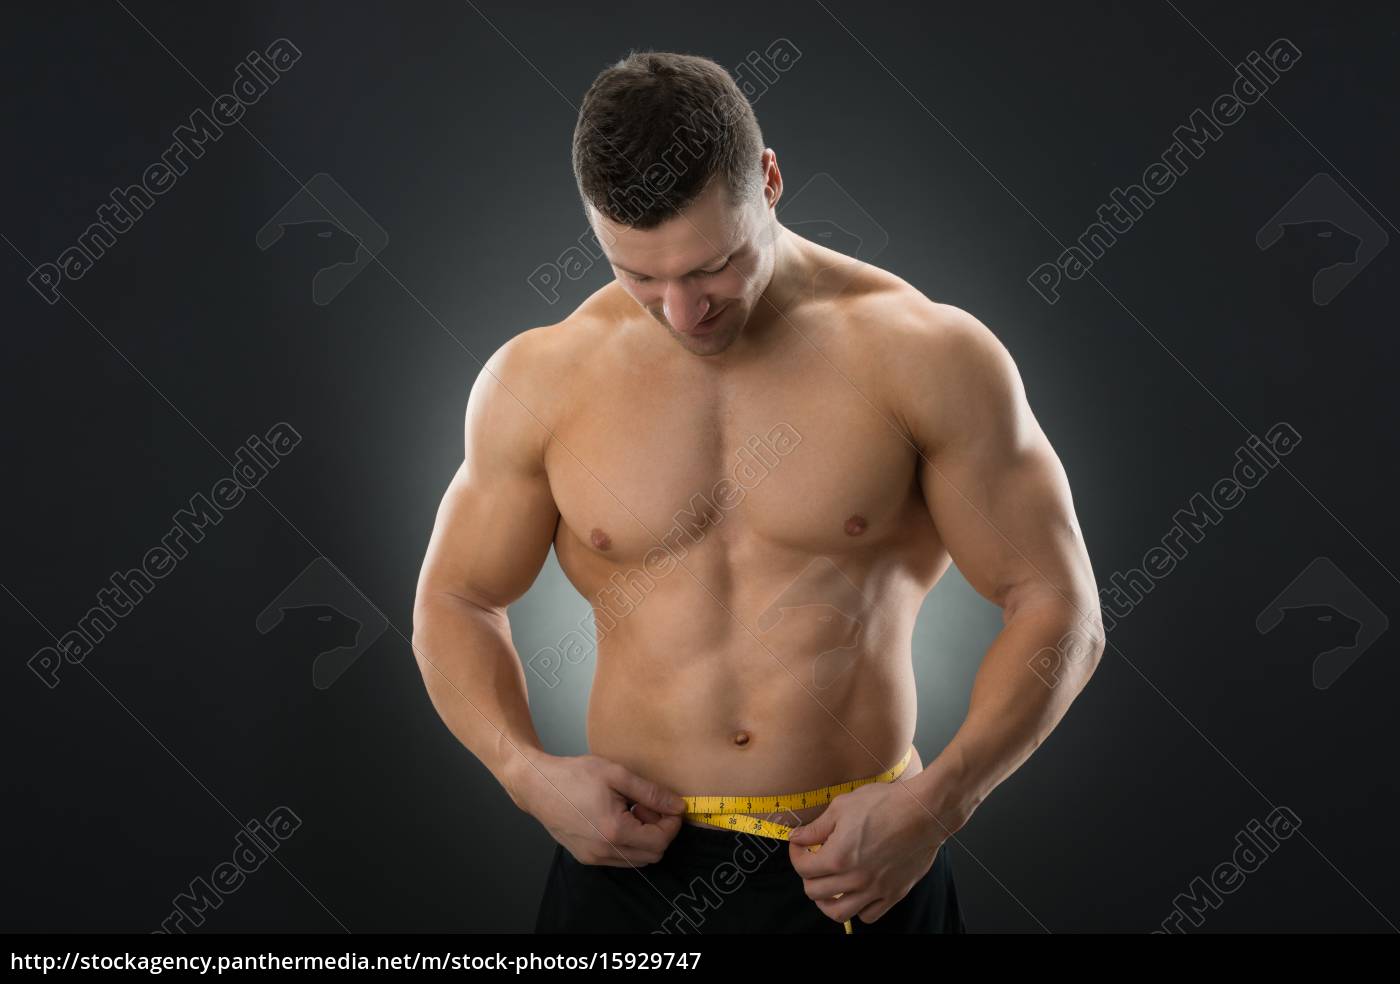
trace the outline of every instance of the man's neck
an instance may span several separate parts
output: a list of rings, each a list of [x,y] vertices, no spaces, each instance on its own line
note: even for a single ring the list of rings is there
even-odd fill
[[[801,248],[801,239],[772,218],[775,240],[775,255],[773,268],[767,283],[758,297],[741,334],[730,349],[716,357],[716,363],[745,361],[771,351],[775,343],[788,336],[791,328],[790,312],[802,298],[809,264]]]

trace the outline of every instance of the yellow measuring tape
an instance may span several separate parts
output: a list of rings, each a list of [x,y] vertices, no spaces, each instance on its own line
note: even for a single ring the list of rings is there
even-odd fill
[[[893,782],[909,764],[914,750],[912,745],[898,764],[880,774],[804,792],[772,796],[722,795],[685,796],[687,818],[740,832],[787,841],[792,827],[746,814],[760,814],[790,812],[809,807],[829,804],[835,797],[872,782]],[[847,935],[853,932],[851,921],[846,919],[844,925]],[[807,847],[810,852],[816,852],[822,845],[818,844]]]

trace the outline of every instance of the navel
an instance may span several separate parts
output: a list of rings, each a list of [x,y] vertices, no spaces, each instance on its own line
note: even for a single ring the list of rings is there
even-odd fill
[[[750,739],[750,735],[745,731],[739,731],[734,735],[733,740],[734,744],[741,747],[747,745]]]
[[[852,536],[858,536],[864,533],[868,526],[867,520],[859,514],[854,514],[845,521],[844,528],[846,534]]]
[[[605,551],[609,549],[611,545],[611,540],[607,533],[599,528],[593,528],[590,534],[590,540],[593,546],[598,550]]]

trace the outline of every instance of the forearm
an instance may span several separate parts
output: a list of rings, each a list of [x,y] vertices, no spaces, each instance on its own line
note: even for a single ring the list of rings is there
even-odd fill
[[[518,806],[523,806],[520,793],[532,757],[543,753],[529,710],[524,670],[511,640],[509,623],[504,611],[481,607],[455,595],[425,592],[415,604],[413,648],[430,699],[447,728],[496,778]]]
[[[1017,606],[990,647],[974,681],[966,720],[944,750],[911,783],[922,802],[951,834],[963,825],[993,789],[1019,768],[1054,729],[1094,671],[1102,651],[1102,638],[1096,598],[1079,599],[1043,598]]]

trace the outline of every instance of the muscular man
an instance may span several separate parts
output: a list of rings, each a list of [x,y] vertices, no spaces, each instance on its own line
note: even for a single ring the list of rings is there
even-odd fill
[[[518,333],[490,357],[466,403],[465,457],[441,504],[417,590],[413,642],[429,695],[447,726],[558,843],[537,930],[822,931],[958,931],[963,928],[943,845],[1055,727],[1096,666],[1103,647],[1096,588],[1063,468],[1030,410],[1012,358],[972,315],[929,299],[903,279],[798,236],[776,219],[783,177],[745,98],[721,66],[697,57],[647,51],[603,71],[584,98],[574,139],[574,167],[587,215],[616,277],[560,322]],[[677,906],[743,836],[687,814],[685,795],[759,796],[808,790],[876,776],[901,762],[914,737],[917,707],[910,638],[922,601],[952,561],[976,590],[1003,610],[1004,626],[982,660],[962,727],[926,766],[916,752],[902,772],[778,819],[795,829],[789,845],[770,840],[714,904]],[[598,641],[583,757],[550,754],[533,729],[523,668],[513,647],[506,609],[530,588],[552,547],[570,582],[593,604]]]

